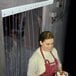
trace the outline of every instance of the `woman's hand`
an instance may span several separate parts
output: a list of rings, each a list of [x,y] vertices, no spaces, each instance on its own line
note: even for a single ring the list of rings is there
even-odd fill
[[[68,76],[68,72],[64,71],[58,71],[56,75],[57,76]]]

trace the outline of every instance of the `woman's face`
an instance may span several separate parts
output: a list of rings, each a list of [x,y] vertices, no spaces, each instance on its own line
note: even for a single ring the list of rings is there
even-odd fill
[[[54,43],[54,39],[53,38],[51,39],[46,39],[42,42],[41,40],[40,42],[41,48],[45,51],[51,51],[53,49]]]

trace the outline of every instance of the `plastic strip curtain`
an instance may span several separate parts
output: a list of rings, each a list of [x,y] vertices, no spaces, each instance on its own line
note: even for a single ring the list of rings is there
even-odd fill
[[[6,17],[3,18],[4,38],[5,56],[6,58],[6,76],[27,76],[27,70],[28,62],[29,58],[38,46],[38,39],[42,23],[42,8],[38,8],[36,9],[35,9],[21,13],[16,14]]]

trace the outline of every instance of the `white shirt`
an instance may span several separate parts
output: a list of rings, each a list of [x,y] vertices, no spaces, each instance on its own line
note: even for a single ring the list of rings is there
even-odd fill
[[[45,72],[45,63],[42,55],[40,51],[40,48],[38,48],[33,54],[31,58],[30,57],[28,67],[27,76],[38,76]],[[47,59],[51,62],[49,63],[54,62],[54,59],[50,52],[46,51],[43,51],[43,53],[45,57],[45,59]],[[61,64],[58,56],[57,51],[54,47],[52,51],[52,52],[56,59],[57,59],[59,63],[59,67],[61,67]]]

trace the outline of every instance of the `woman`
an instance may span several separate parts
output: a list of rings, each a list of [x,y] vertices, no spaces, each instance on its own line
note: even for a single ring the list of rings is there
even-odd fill
[[[29,60],[28,69],[27,76],[54,76],[55,74],[58,70],[61,71],[62,67],[62,66],[59,59],[56,48],[54,48],[54,38],[53,34],[49,31],[45,31],[41,33],[39,37],[39,41],[40,47],[38,48],[37,49],[33,54],[31,58]]]

